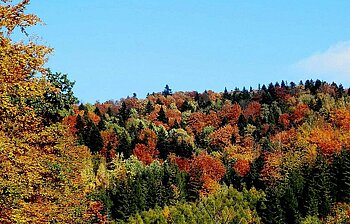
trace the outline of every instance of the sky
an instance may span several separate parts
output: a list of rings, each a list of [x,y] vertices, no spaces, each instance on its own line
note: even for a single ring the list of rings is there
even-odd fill
[[[107,100],[117,100],[135,94],[142,99],[149,93],[162,91],[167,83],[175,91],[202,91],[206,90],[223,91],[226,86],[228,90],[243,86],[257,88],[258,84],[266,84],[282,80],[297,82],[308,79],[319,79],[331,82],[343,83],[344,87],[350,87],[350,0],[313,0],[297,1],[275,0],[264,1],[258,0],[241,1],[229,0],[137,0],[73,0],[69,1],[63,0],[46,1],[42,0],[32,0],[27,10],[38,15],[47,25],[29,29],[28,32],[42,38],[42,42],[55,49],[47,65],[53,71],[67,73],[70,80],[76,81],[74,92],[81,102],[103,102]]]

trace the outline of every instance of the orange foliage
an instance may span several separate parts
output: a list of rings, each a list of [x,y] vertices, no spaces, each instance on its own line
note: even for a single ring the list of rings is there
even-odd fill
[[[239,136],[238,132],[238,128],[239,127],[235,126],[234,127],[229,124],[217,130],[209,135],[209,139],[211,140],[210,145],[215,148],[222,149],[226,147],[231,145],[232,138],[233,136],[236,137],[237,140]]]
[[[221,97],[220,93],[215,93],[214,91],[210,90],[207,91],[207,92],[209,100],[215,102],[216,100],[221,98]]]
[[[152,130],[148,128],[144,128],[146,129],[142,129],[138,137],[141,141],[145,143],[151,150],[154,150],[156,147],[157,140],[157,136],[155,132]]]
[[[107,224],[108,222],[107,217],[106,215],[102,215],[101,212],[103,209],[103,204],[100,202],[92,201],[94,202],[90,202],[87,214],[85,214],[85,221],[92,220],[94,220],[94,223],[101,224]]]
[[[161,106],[157,104],[154,105],[154,110],[147,116],[148,120],[152,121],[156,121],[158,116],[158,114],[161,108]]]
[[[287,131],[282,131],[277,133],[274,135],[270,137],[270,139],[272,143],[276,143],[281,145],[281,147],[290,147],[290,144],[293,143],[293,137],[294,139],[296,135],[296,131],[295,129],[291,129]]]
[[[202,132],[204,128],[208,126],[213,126],[215,129],[220,123],[220,122],[216,112],[211,110],[209,114],[205,114],[200,112],[196,112],[192,113],[188,120],[187,119],[187,123],[191,128],[193,132],[193,133],[198,134]]]
[[[103,147],[101,151],[101,153],[105,158],[109,158],[113,159],[115,156],[115,150],[118,146],[119,145],[118,138],[116,134],[113,130],[106,130],[101,132],[101,136],[103,140]]]
[[[250,162],[247,160],[237,160],[235,164],[234,162],[233,169],[242,177],[248,174],[250,170]]]
[[[332,121],[339,127],[344,130],[349,131],[350,131],[350,108],[342,108],[334,111],[331,116],[332,117]]]
[[[195,134],[200,133],[203,131],[204,127],[206,127],[207,126],[206,121],[206,115],[200,112],[195,112],[191,114],[187,122],[187,124],[191,127]]]
[[[134,98],[128,98],[126,99],[125,99],[121,102],[124,102],[127,108],[131,108],[140,109],[142,108],[142,105],[138,99]]]
[[[277,152],[265,153],[264,160],[265,160],[263,168],[260,173],[261,179],[268,182],[272,183],[276,181],[281,180],[283,177],[281,171],[282,171],[283,155],[281,151],[275,151]]]
[[[88,200],[86,196],[90,192],[89,185],[91,178],[87,172],[93,168],[90,166],[91,156],[87,147],[77,146],[75,136],[68,130],[68,126],[58,123],[46,124],[42,117],[41,107],[47,100],[45,95],[48,91],[53,93],[58,90],[50,85],[44,76],[38,76],[45,73],[46,69],[44,65],[52,49],[35,43],[30,40],[17,43],[11,40],[11,33],[15,28],[23,30],[27,27],[40,23],[40,19],[34,15],[23,13],[30,0],[24,0],[17,4],[2,0],[0,6],[0,151],[0,184],[1,200],[0,223],[73,223],[82,218],[88,207]],[[74,119],[67,118],[67,123],[74,123]]]
[[[71,132],[75,134],[77,131],[76,126],[75,128],[77,120],[77,116],[70,115],[65,117],[64,118],[62,122],[64,122],[62,123],[68,126],[70,131]]]
[[[147,165],[151,164],[157,157],[159,153],[159,151],[155,149],[152,149],[143,144],[136,144],[134,150],[133,149],[133,154],[142,162]]]
[[[180,92],[177,92],[172,95],[172,96],[175,101],[176,106],[177,108],[181,108],[186,99],[190,100],[190,98],[185,96],[184,93]]]
[[[291,118],[295,123],[299,123],[304,119],[305,115],[309,112],[309,108],[308,105],[301,103],[297,105],[291,117]]]
[[[341,136],[340,135],[339,131],[335,130],[329,125],[325,125],[324,127],[319,127],[312,130],[310,137],[310,142],[317,145],[317,147],[322,150],[321,151],[324,155],[328,156],[332,156],[334,154],[340,153],[340,152],[342,148],[342,144],[339,138]]]
[[[156,104],[158,100],[159,101],[166,107],[169,107],[171,103],[176,103],[176,100],[172,97],[174,96],[165,96],[161,94],[154,94],[156,95],[151,95],[146,98],[154,104]]]
[[[101,118],[98,116],[93,112],[89,111],[88,114],[89,119],[96,125],[100,122]]]
[[[219,159],[207,154],[207,152],[203,152],[196,156],[192,159],[190,171],[190,178],[195,178],[195,175],[199,172],[201,175],[201,180],[203,181],[203,185],[201,191],[200,189],[200,194],[203,196],[207,195],[214,192],[219,187],[218,183],[223,177],[225,173],[225,168],[220,159]]]
[[[167,109],[165,113],[166,113],[166,117],[168,118],[168,123],[170,127],[174,126],[175,122],[176,121],[179,125],[181,122],[181,112],[179,110],[175,109],[176,110],[171,109]]]
[[[233,105],[227,101],[226,101],[225,105],[222,107],[221,111],[217,112],[219,113],[219,116],[222,120],[225,116],[228,119],[230,124],[233,125],[237,124],[238,119],[241,113],[241,107],[237,104],[233,104]]]
[[[100,104],[102,103],[97,103],[96,102],[95,107],[99,109],[99,110],[102,115],[106,113],[108,110],[108,108],[112,105],[107,103]]]
[[[289,116],[289,114],[283,113],[285,114],[281,114],[279,117],[279,118],[278,122],[282,124],[284,128],[288,128],[290,123]]]
[[[188,173],[190,170],[190,161],[189,159],[176,156],[174,153],[171,153],[168,157],[169,161],[171,161],[171,162],[176,164],[180,170],[184,171]]]
[[[246,119],[249,119],[247,118],[252,117],[254,121],[257,117],[261,116],[260,115],[261,108],[261,104],[259,102],[255,101],[251,102],[250,102],[247,107],[244,111],[243,113]]]

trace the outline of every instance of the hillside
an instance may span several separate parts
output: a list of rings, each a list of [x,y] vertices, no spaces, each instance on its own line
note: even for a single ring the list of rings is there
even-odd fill
[[[263,85],[257,89],[236,89],[219,93],[211,91],[199,92],[173,92],[167,84],[163,92],[149,94],[145,99],[138,99],[136,95],[115,101],[91,104],[79,104],[73,92],[74,83],[64,74],[51,72],[45,65],[52,49],[38,43],[29,38],[24,41],[17,42],[12,39],[17,30],[27,37],[26,28],[42,22],[37,16],[23,13],[30,1],[24,0],[16,4],[6,0],[0,0],[0,168],[0,223],[304,223],[350,223],[350,91],[340,84],[309,80],[297,83],[284,81]]]
[[[349,146],[350,97],[343,87],[334,83],[330,84],[319,80],[307,80],[298,84],[284,82],[264,85],[259,89],[227,91],[216,93],[212,91],[198,92],[172,92],[168,86],[160,93],[151,94],[145,99],[129,98],[108,102],[75,106],[74,113],[64,119],[64,123],[69,125],[81,144],[87,145],[94,156],[95,171],[98,181],[99,197],[106,205],[105,210],[113,219],[128,220],[150,220],[171,220],[181,217],[198,221],[207,218],[206,223],[215,222],[222,223],[223,216],[235,220],[239,217],[250,223],[298,223],[304,220],[315,220],[321,218],[324,222],[333,223],[333,218],[348,220],[349,184],[350,159]],[[226,200],[216,202],[223,207],[210,215],[190,211],[199,205],[190,203],[228,193],[225,184],[249,195],[245,203],[251,203],[248,208],[241,207],[244,203],[237,205],[243,212],[237,212]],[[133,215],[149,209],[155,209],[137,216]],[[221,214],[223,208],[228,209],[229,214]],[[188,206],[186,213],[181,206]]]

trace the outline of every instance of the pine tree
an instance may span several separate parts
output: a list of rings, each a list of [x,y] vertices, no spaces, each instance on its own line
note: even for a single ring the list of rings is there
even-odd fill
[[[149,99],[145,107],[145,110],[146,114],[150,114],[154,109],[154,107]]]
[[[348,150],[343,150],[340,155],[335,158],[334,161],[332,165],[332,175],[335,186],[333,190],[336,201],[343,202],[350,202],[350,151]]]
[[[167,96],[172,95],[172,91],[169,86],[168,83],[165,87],[163,92],[161,93],[165,96]]]
[[[167,138],[167,134],[164,128],[160,128],[157,134],[157,150],[158,148],[160,155],[159,153],[160,158],[165,159],[167,158],[167,156],[169,153],[168,143]]]
[[[228,92],[226,87],[225,87],[223,95],[223,98],[224,100],[227,99],[229,100],[230,98],[230,94]]]
[[[123,127],[125,126],[125,122],[126,122],[130,115],[130,111],[127,107],[125,102],[123,101],[121,106],[119,110],[118,117],[119,121],[119,125]]]
[[[245,134],[245,128],[247,124],[247,121],[243,114],[242,113],[239,117],[238,121],[238,125],[239,131],[240,136],[244,136]]]
[[[166,116],[165,112],[163,108],[163,106],[162,106],[159,112],[157,119],[162,122],[166,124],[168,123],[168,118]]]

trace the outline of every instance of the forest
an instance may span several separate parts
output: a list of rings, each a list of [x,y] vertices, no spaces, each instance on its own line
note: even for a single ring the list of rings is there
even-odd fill
[[[51,71],[44,65],[53,49],[30,40],[17,42],[12,39],[13,33],[17,31],[27,36],[26,28],[43,22],[37,16],[24,13],[29,1],[25,0],[15,4],[7,0],[1,0],[0,11],[0,223],[209,223],[300,223],[304,224],[331,223],[350,223],[350,90],[339,84],[316,80],[293,82],[283,81],[262,85],[257,88],[211,91],[174,92],[167,84],[163,91],[148,94],[146,98],[140,99],[135,95],[118,100],[81,104],[73,93],[74,82],[69,80],[67,74]]]

